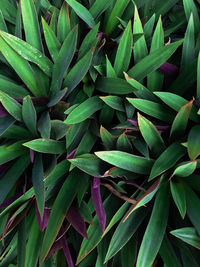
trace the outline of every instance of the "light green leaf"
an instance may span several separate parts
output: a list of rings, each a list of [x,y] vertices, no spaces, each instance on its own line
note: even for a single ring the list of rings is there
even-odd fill
[[[193,162],[188,162],[180,165],[175,169],[171,177],[176,176],[183,177],[187,177],[191,175],[195,170],[197,166],[197,161],[191,161]]]
[[[64,122],[67,124],[75,124],[83,121],[90,117],[93,114],[98,110],[102,108],[103,104],[102,100],[100,100],[98,96],[94,96],[90,98],[89,98],[82,103],[77,107],[69,114],[67,118]]]
[[[16,120],[21,121],[22,121],[22,106],[15,100],[5,93],[1,91],[0,92],[0,101],[1,103],[11,116],[15,118]]]
[[[198,125],[194,126],[190,131],[188,137],[188,153],[191,160],[193,160],[197,158],[200,154],[200,126]]]
[[[79,17],[84,21],[91,27],[94,27],[96,24],[93,17],[92,16],[88,10],[81,4],[75,0],[65,0],[72,8]]]
[[[165,148],[165,145],[163,140],[161,136],[158,131],[152,123],[144,117],[138,113],[138,123],[140,131],[144,139],[154,154],[157,156],[161,154]]]
[[[70,21],[69,12],[69,8],[66,2],[63,2],[62,6],[60,10],[58,19],[57,28],[57,33],[58,39],[59,39],[61,43],[63,43],[66,37],[70,30]]]
[[[154,161],[151,159],[146,158],[138,156],[133,155],[125,152],[117,151],[100,151],[94,153],[101,159],[113,165],[121,168],[127,170],[137,173],[143,174],[147,174],[150,171]]]
[[[23,146],[27,147],[35,151],[43,153],[56,154],[61,154],[65,152],[66,151],[65,146],[65,142],[61,141],[57,141],[49,139],[50,140],[42,139],[37,139],[30,141],[23,144]]]
[[[158,158],[155,162],[151,170],[149,180],[151,180],[153,179],[167,170],[174,166],[179,159],[186,153],[186,149],[179,143],[178,142],[170,145]]]

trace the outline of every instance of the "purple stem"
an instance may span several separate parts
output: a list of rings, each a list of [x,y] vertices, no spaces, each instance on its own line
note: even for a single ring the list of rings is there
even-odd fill
[[[171,126],[163,126],[155,125],[156,129],[162,131],[168,130],[170,127]],[[128,119],[129,122],[135,126],[138,127],[138,122],[137,121]]]
[[[66,156],[66,159],[73,159],[77,149],[78,148],[74,149],[71,153]]]
[[[44,212],[42,221],[41,218],[37,205],[37,204],[35,204],[36,212],[36,216],[38,225],[41,232],[43,232],[47,226],[50,215],[50,209],[46,208],[44,208]]]

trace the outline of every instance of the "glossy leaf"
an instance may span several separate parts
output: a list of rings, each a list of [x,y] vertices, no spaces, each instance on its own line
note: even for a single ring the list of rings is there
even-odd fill
[[[146,76],[160,67],[167,59],[171,57],[171,56],[176,50],[183,42],[184,41],[180,40],[169,45],[161,47],[162,48],[157,49],[145,57],[133,67],[128,71],[128,75],[139,81],[146,77]]]
[[[124,112],[122,111],[124,111],[123,102],[121,98],[117,96],[105,96],[103,97],[104,96],[100,97],[107,105],[116,110]]]
[[[155,162],[151,170],[149,180],[151,180],[153,179],[167,170],[175,165],[178,160],[182,157],[183,157],[186,152],[185,148],[180,144],[178,142],[170,145],[158,158]]]
[[[26,37],[26,41],[31,45],[33,46],[42,52],[43,52],[43,47],[41,39],[41,35],[40,32],[38,19],[36,11],[35,4],[33,0],[21,0],[21,9],[24,27]]]
[[[29,148],[35,151],[43,153],[56,154],[64,153],[66,149],[65,148],[65,143],[61,141],[57,141],[49,139],[50,140],[42,139],[36,139],[31,141],[30,141],[23,144],[24,146]]]
[[[52,62],[42,53],[37,49],[29,44],[18,38],[10,34],[0,31],[0,36],[7,42],[10,47],[14,50],[22,57],[27,60],[36,64],[43,72],[49,76],[51,76],[51,74]]]
[[[182,218],[184,218],[186,213],[186,202],[185,191],[183,186],[181,182],[173,182],[171,179],[170,183],[170,187],[173,199],[180,213]]]
[[[191,161],[193,162],[188,162],[180,165],[177,167],[176,168],[173,173],[171,177],[173,176],[186,177],[190,176],[195,170],[197,166],[197,161]]]
[[[12,144],[5,146],[7,145],[1,145],[0,148],[0,164],[3,164],[12,160],[20,156],[21,155],[25,154],[27,151],[22,145],[23,141],[19,141],[17,142]]]
[[[96,96],[89,98],[77,107],[70,113],[65,121],[65,123],[70,124],[75,124],[83,121],[89,117],[103,106],[103,102]]]
[[[166,107],[161,104],[157,103],[147,100],[143,99],[131,98],[127,98],[128,101],[136,108],[142,112],[146,113],[146,114],[156,118],[162,121],[168,122],[168,123],[172,121],[172,114]]]
[[[99,152],[95,152],[96,155],[101,159],[113,165],[121,168],[127,170],[137,173],[143,174],[147,174],[150,170],[152,166],[154,161],[152,159],[148,159],[143,157],[133,155],[125,152],[117,151],[101,151]]]
[[[48,112],[43,112],[38,122],[38,130],[40,133],[42,138],[47,139],[51,138],[50,137],[51,125],[50,117]]]
[[[158,131],[152,123],[144,117],[138,113],[138,123],[140,131],[143,137],[150,148],[154,154],[158,156],[159,155],[164,151],[165,147],[165,146],[164,142]]]
[[[95,26],[95,22],[94,19],[88,10],[82,5],[77,1],[75,0],[65,0],[72,8],[79,17],[84,21],[91,27],[94,27]]]
[[[130,21],[127,26],[120,40],[120,42],[117,51],[114,64],[114,68],[117,75],[119,77],[123,76],[123,71],[127,71],[131,58],[132,53],[132,49],[133,41],[131,25],[131,21]]]
[[[1,91],[0,92],[0,101],[1,103],[11,116],[13,116],[16,120],[21,121],[22,121],[22,106],[15,100],[5,93]]]
[[[160,189],[157,194],[152,213],[145,232],[143,238],[139,251],[137,262],[136,266],[141,267],[150,267],[153,263],[156,257],[161,245],[164,236],[167,223],[168,214],[169,210],[170,199],[169,194],[169,189],[167,184],[165,183]]]
[[[100,128],[100,133],[101,139],[105,148],[108,149],[108,150],[113,148],[115,143],[115,139],[113,135],[107,130],[102,126]]]
[[[182,228],[175,230],[171,231],[170,233],[180,239],[188,244],[193,246],[194,247],[198,249],[200,249],[200,238],[195,229],[196,228],[190,227],[184,227],[186,228]]]
[[[59,17],[58,16],[57,33],[58,39],[59,39],[62,44],[65,39],[70,30],[70,21],[69,12],[69,8],[66,2],[63,2],[63,4],[60,10]]]

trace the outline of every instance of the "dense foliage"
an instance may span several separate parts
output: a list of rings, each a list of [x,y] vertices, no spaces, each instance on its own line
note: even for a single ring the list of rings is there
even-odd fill
[[[1,0],[0,5],[0,240],[0,267],[72,266],[77,265],[81,267],[134,267],[164,266],[169,267],[200,267],[200,178],[199,174],[200,136],[200,21],[199,16],[200,0],[106,0]]]

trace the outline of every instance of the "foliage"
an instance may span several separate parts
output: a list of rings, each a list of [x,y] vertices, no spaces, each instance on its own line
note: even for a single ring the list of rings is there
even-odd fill
[[[7,266],[33,267],[68,266],[90,267],[133,266],[141,267],[162,266],[199,266],[200,258],[200,178],[198,173],[200,165],[200,101],[200,39],[199,0],[152,1],[130,0],[64,0],[1,0],[0,13],[0,240],[0,267]]]

